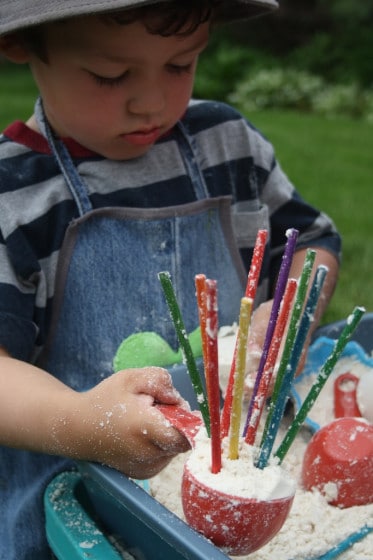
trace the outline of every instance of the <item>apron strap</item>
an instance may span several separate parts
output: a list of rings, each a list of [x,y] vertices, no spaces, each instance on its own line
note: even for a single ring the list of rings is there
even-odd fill
[[[60,169],[64,177],[70,191],[76,203],[80,217],[92,210],[92,206],[89,199],[87,186],[80,175],[69,154],[64,144],[53,132],[46,118],[41,99],[39,98],[36,103],[35,110],[35,116],[40,129],[47,139],[50,147],[56,159]]]
[[[195,151],[193,148],[193,139],[188,134],[185,127],[181,121],[178,121],[175,128],[178,138],[181,156],[182,155],[186,171],[190,178],[192,183],[197,200],[210,198],[206,183],[199,165],[196,159]]]

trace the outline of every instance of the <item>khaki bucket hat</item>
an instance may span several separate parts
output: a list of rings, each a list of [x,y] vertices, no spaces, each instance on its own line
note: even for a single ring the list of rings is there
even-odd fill
[[[71,17],[105,12],[114,10],[138,7],[161,2],[165,2],[170,0],[0,0],[0,35],[39,24]],[[216,9],[216,18],[220,21],[230,21],[248,18],[263,14],[277,8],[279,3],[275,0],[223,0]]]

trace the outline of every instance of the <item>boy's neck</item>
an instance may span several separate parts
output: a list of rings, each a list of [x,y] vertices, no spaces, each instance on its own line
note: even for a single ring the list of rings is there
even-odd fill
[[[32,130],[40,134],[41,132],[37,123],[37,121],[34,114],[26,121],[26,126]]]

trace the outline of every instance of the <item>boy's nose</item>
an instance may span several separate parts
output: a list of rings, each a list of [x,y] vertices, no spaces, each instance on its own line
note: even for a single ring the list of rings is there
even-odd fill
[[[143,86],[127,103],[127,108],[130,113],[138,115],[155,115],[160,113],[164,110],[166,103],[165,95],[161,88],[154,86]]]

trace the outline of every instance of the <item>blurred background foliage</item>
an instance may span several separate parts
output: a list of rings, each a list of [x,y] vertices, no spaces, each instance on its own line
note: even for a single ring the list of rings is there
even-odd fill
[[[242,23],[216,29],[208,49],[201,57],[195,88],[195,96],[232,102],[243,111],[267,108],[277,108],[294,109],[326,115],[344,115],[363,118],[373,122],[373,0],[280,0],[280,9],[273,14]]]

